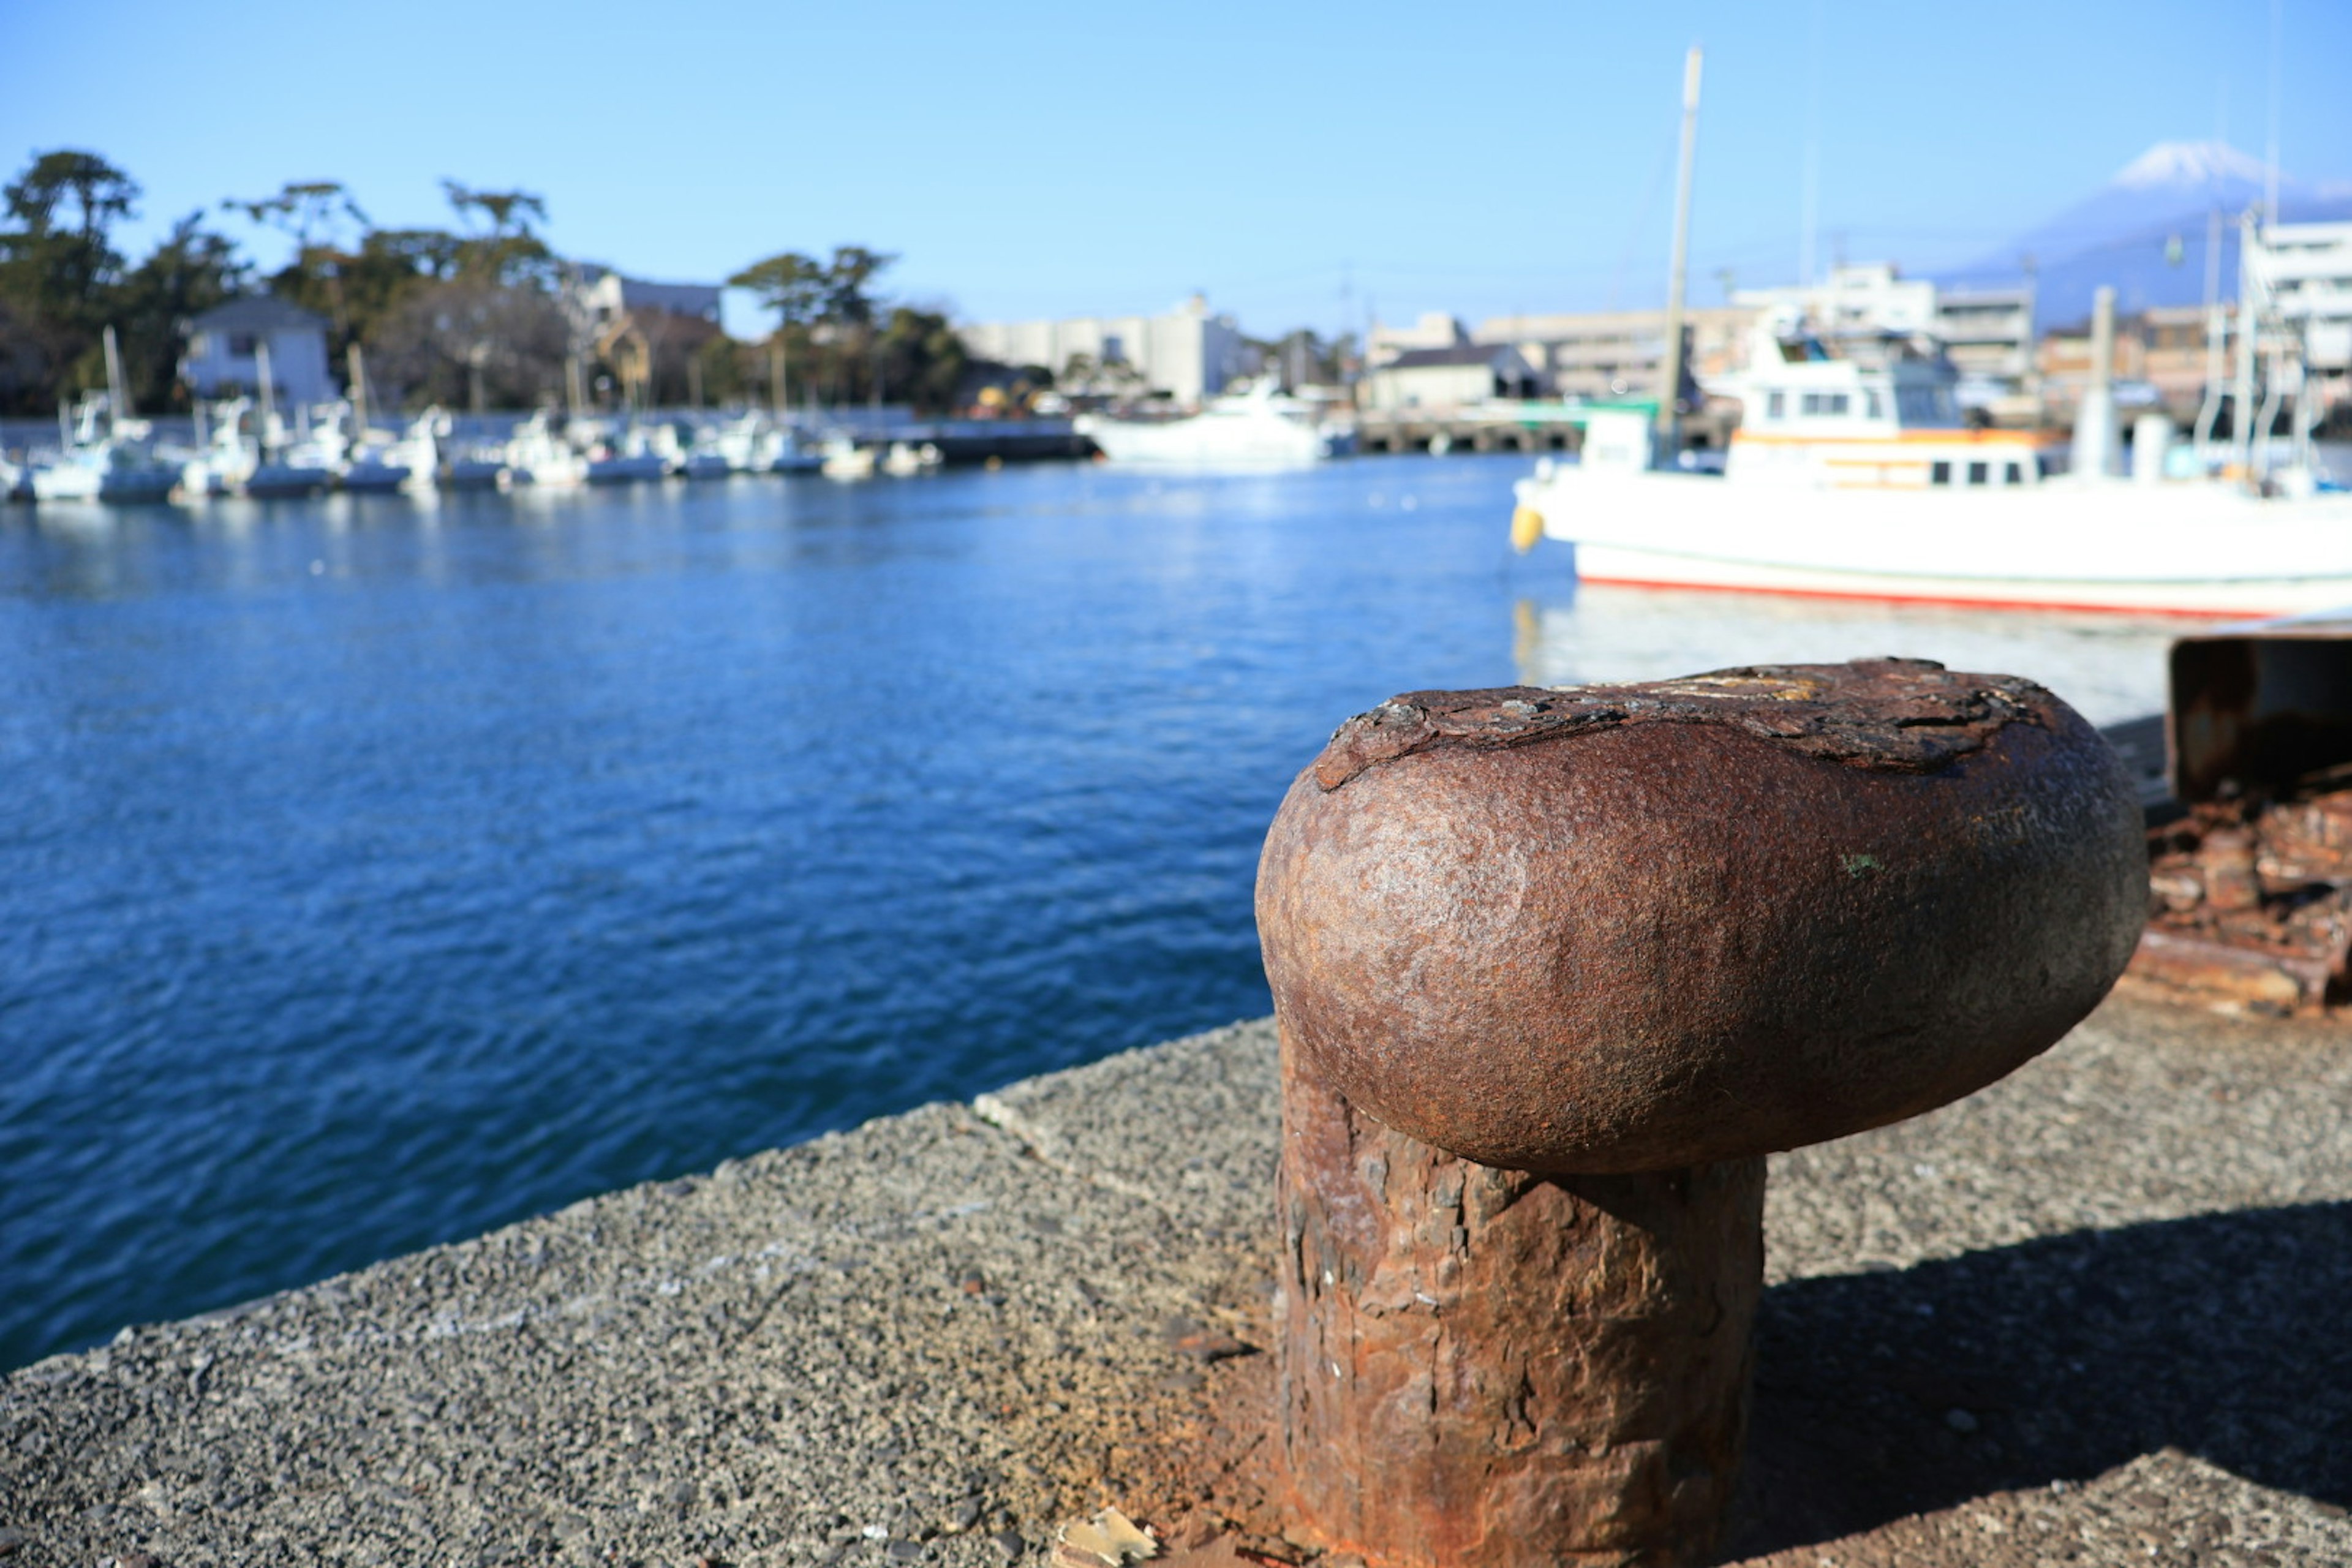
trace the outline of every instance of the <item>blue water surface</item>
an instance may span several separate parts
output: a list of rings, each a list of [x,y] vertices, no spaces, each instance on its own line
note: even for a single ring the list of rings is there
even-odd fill
[[[1529,587],[1565,588],[1561,561],[1508,554],[1508,486],[1522,459],[1371,459],[1279,475],[1156,477],[1067,465],[853,486],[778,479],[558,495],[369,498],[71,515],[0,510],[0,1350],[1,1367],[476,1232],[592,1194],[1267,1009],[1250,910],[1257,843],[1285,785],[1340,719],[1401,689],[1510,682]]]

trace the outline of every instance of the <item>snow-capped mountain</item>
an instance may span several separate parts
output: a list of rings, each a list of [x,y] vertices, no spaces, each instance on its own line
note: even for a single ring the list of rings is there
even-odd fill
[[[2118,310],[2126,313],[2151,306],[2200,303],[2203,297],[2209,216],[2218,210],[2223,216],[2221,289],[2231,299],[2236,288],[2237,217],[2263,200],[2265,167],[2262,160],[2221,142],[2159,142],[2127,163],[2096,193],[1978,262],[1943,273],[1938,281],[1956,286],[2014,284],[2031,260],[2038,279],[2037,326],[2045,328],[2085,320],[2097,285],[2116,286]],[[2278,184],[2282,222],[2352,219],[2352,191],[2340,184],[2318,185],[2283,175]]]

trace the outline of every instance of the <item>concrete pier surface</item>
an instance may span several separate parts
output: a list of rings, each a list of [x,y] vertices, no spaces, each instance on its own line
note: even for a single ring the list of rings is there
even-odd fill
[[[1003,1564],[1045,1558],[1055,1525],[1110,1502],[1159,1527],[1181,1560],[1238,1568],[1236,1549],[1301,1561],[1246,1479],[1266,1373],[1276,1102],[1272,1027],[1250,1022],[638,1189],[203,1319],[127,1331],[110,1347],[37,1363],[0,1382],[0,1556],[19,1564],[413,1563]],[[1730,1556],[1803,1568],[1934,1563],[2344,1564],[2352,1552],[2352,1031],[2336,1023],[2228,1018],[2126,992],[2011,1079],[1927,1118],[1772,1161],[1755,1409]]]

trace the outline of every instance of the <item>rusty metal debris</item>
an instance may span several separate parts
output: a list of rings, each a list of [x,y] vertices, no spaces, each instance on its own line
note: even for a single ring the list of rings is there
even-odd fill
[[[2245,799],[2200,803],[2183,817],[2150,831],[2150,916],[2131,968],[2134,974],[2180,989],[2274,1012],[2312,1012],[2347,999],[2352,945],[2352,778],[2333,788],[2309,787],[2284,800]]]
[[[2314,1012],[2352,998],[2352,620],[2320,616],[2242,626],[2181,637],[2171,647],[2166,728],[2176,815],[2149,832],[2150,911],[2130,973],[2179,992],[2273,1013]]]

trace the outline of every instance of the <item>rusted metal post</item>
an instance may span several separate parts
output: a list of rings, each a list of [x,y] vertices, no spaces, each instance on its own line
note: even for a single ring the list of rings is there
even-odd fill
[[[1851,665],[1759,668],[1633,687],[1409,693],[1349,722],[1292,787],[1267,838],[1257,909],[1284,1048],[1283,1283],[1276,1462],[1299,1527],[1382,1568],[1695,1563],[1710,1550],[1728,1502],[1745,1423],[1751,1319],[1761,1289],[1763,1154],[1913,1116],[1991,1082],[2055,1041],[2101,998],[2129,957],[2146,906],[2146,870],[2135,795],[2113,751],[2064,704],[2032,682],[1882,659]]]

